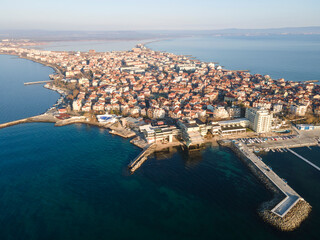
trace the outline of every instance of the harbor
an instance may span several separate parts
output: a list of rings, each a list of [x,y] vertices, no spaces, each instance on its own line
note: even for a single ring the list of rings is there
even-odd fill
[[[288,148],[287,149],[287,150],[301,159],[313,167],[319,171],[320,171],[320,167],[317,166],[311,162],[300,155],[292,150]]]
[[[259,210],[259,214],[265,221],[283,231],[292,231],[298,227],[308,216],[311,211],[311,206],[294,190],[289,186],[285,180],[281,178],[268,166],[262,161],[262,158],[256,155],[244,144],[240,142],[232,140],[233,141],[228,141],[224,140],[221,144],[230,147],[240,159],[244,161],[244,162],[259,179],[266,184],[267,188],[274,192],[274,197],[271,201],[262,204],[263,207]]]
[[[146,111],[144,115],[139,115],[141,109],[130,105],[126,108],[120,104],[118,108],[112,109],[106,101],[108,95],[117,89],[110,87],[103,86],[104,93],[96,91],[91,85],[97,87],[99,81],[95,79],[80,78],[71,80],[77,82],[92,92],[89,94],[84,91],[73,96],[73,91],[60,85],[56,86],[48,81],[42,81],[25,83],[25,85],[47,83],[45,87],[60,93],[61,97],[54,106],[42,115],[15,121],[0,125],[0,129],[22,123],[33,122],[54,122],[56,126],[64,126],[72,124],[85,124],[110,129],[109,133],[124,138],[138,137],[131,139],[131,143],[142,148],[142,152],[129,163],[127,168],[132,174],[140,168],[152,154],[170,146],[182,146],[185,151],[196,151],[207,142],[214,142],[218,140],[225,139],[231,143],[231,149],[239,156],[258,178],[263,180],[267,187],[271,189],[275,196],[270,202],[264,203],[259,213],[264,220],[282,231],[291,231],[297,228],[308,216],[311,210],[311,205],[281,178],[255,154],[261,151],[289,151],[318,170],[317,166],[294,152],[289,148],[317,146],[319,135],[317,131],[298,131],[292,123],[289,127],[286,123],[272,123],[273,115],[270,108],[250,107],[246,108],[245,118],[241,118],[241,107],[229,108],[208,105],[204,114],[227,115],[228,120],[222,121],[215,120],[203,121],[199,118],[188,114],[183,117],[173,113],[169,116],[163,109],[157,108],[153,111]],[[179,70],[194,68],[193,65],[179,64]],[[229,140],[243,135],[245,142]],[[289,111],[297,110],[299,106],[292,106]],[[211,71],[219,71],[222,69],[212,67]],[[66,83],[71,83],[70,79],[61,79]],[[234,75],[238,72],[229,71]],[[123,68],[124,73],[129,69]],[[245,74],[243,70],[238,74]],[[149,104],[156,104],[153,100]],[[289,138],[287,133],[292,133]],[[78,94],[78,99],[74,99]],[[224,97],[228,99],[229,95]]]

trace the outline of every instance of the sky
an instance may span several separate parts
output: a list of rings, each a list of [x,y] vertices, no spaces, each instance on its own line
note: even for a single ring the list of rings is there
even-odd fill
[[[0,29],[5,30],[9,29],[30,30],[91,30],[95,31],[120,30],[203,30],[233,28],[251,29],[291,27],[320,26],[320,0],[314,0],[236,0],[155,0],[54,0],[0,0]]]

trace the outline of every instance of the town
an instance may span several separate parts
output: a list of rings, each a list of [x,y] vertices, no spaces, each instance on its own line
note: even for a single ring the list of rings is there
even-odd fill
[[[56,109],[55,114],[84,115],[93,118],[98,116],[97,121],[114,121],[115,115],[135,118],[139,126],[149,123],[147,127],[141,127],[146,133],[146,141],[149,143],[166,140],[170,140],[169,136],[153,131],[166,125],[171,124],[169,128],[173,135],[178,134],[174,127],[185,130],[181,136],[188,145],[196,144],[208,135],[230,135],[244,133],[251,130],[259,134],[286,131],[290,126],[290,120],[297,120],[305,124],[298,125],[299,128],[317,128],[320,112],[320,87],[312,81],[306,82],[293,82],[282,79],[274,80],[267,75],[251,74],[247,71],[236,71],[226,70],[214,63],[206,63],[184,56],[180,56],[169,53],[154,51],[140,45],[130,51],[96,53],[93,49],[87,53],[73,52],[56,52],[6,46],[3,42],[0,53],[13,54],[53,66],[58,70],[57,74],[49,76],[54,80],[50,85],[67,90],[66,98]]]
[[[131,142],[144,150],[127,166],[133,174],[153,152],[170,147],[180,146],[187,149],[197,148],[204,143],[219,141],[220,145],[229,147],[245,162],[258,178],[262,179],[275,193],[275,200],[283,199],[280,203],[272,204],[261,212],[263,219],[282,230],[290,231],[298,227],[311,211],[311,206],[268,166],[252,152],[267,151],[289,151],[308,163],[312,164],[289,148],[319,145],[320,115],[320,86],[316,84],[316,80],[301,82],[286,81],[282,79],[274,80],[269,75],[252,74],[246,70],[226,70],[216,63],[202,62],[192,57],[150,50],[141,44],[129,51],[97,52],[93,50],[86,52],[59,52],[28,49],[35,44],[26,42],[22,44],[6,42],[0,43],[0,54],[16,55],[52,67],[56,73],[49,76],[51,80],[24,84],[46,83],[45,87],[59,92],[62,96],[55,105],[42,115],[5,124],[0,124],[0,128],[31,121],[47,121],[54,122],[59,126],[75,123],[85,123],[111,129],[110,133],[127,138],[133,138]],[[313,167],[319,169],[314,163]]]

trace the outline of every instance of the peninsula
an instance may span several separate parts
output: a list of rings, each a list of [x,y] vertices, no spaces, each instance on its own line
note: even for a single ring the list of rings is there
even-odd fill
[[[216,63],[206,63],[187,56],[151,50],[140,44],[129,51],[105,52],[62,52],[46,51],[24,48],[35,43],[6,41],[0,43],[0,54],[9,54],[32,60],[54,68],[56,72],[50,76],[50,80],[42,79],[46,83],[45,87],[59,92],[62,96],[55,105],[42,115],[7,123],[0,124],[0,129],[20,123],[43,121],[54,122],[58,126],[76,123],[90,124],[111,129],[110,133],[128,138],[136,137],[130,141],[143,149],[142,153],[129,163],[129,168],[132,173],[141,166],[154,151],[173,146],[180,146],[186,149],[195,148],[207,142],[218,142],[223,146],[230,147],[265,185],[274,192],[274,199],[262,205],[259,213],[263,219],[283,231],[291,231],[298,227],[308,215],[312,207],[267,165],[254,153],[261,151],[285,151],[290,148],[296,147],[318,145],[320,134],[319,118],[320,112],[320,87],[315,81],[299,82],[286,81],[282,79],[272,79],[269,75],[252,74],[246,70],[233,71],[224,69]]]

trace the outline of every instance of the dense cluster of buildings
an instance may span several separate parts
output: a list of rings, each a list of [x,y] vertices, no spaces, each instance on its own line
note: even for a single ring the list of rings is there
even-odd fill
[[[0,48],[0,53],[12,54],[57,66],[61,71],[62,75],[52,76],[67,85],[73,84],[79,91],[70,104],[71,110],[77,112],[109,113],[135,117],[144,117],[152,119],[161,119],[168,118],[175,119],[179,128],[185,130],[182,136],[186,141],[196,142],[202,139],[206,132],[228,134],[243,132],[248,127],[259,133],[265,133],[279,127],[279,123],[274,116],[283,113],[299,116],[303,116],[308,112],[316,115],[320,115],[320,86],[311,82],[304,83],[271,79],[268,75],[264,76],[257,74],[253,75],[246,71],[235,71],[225,70],[213,63],[206,63],[186,57],[164,52],[154,51],[146,48],[141,44],[129,51],[109,52],[57,52],[4,46]],[[145,132],[148,139],[162,139],[163,132],[171,132],[175,135],[175,130],[168,127],[154,127],[150,126],[140,130]],[[206,123],[201,124],[199,119]]]

